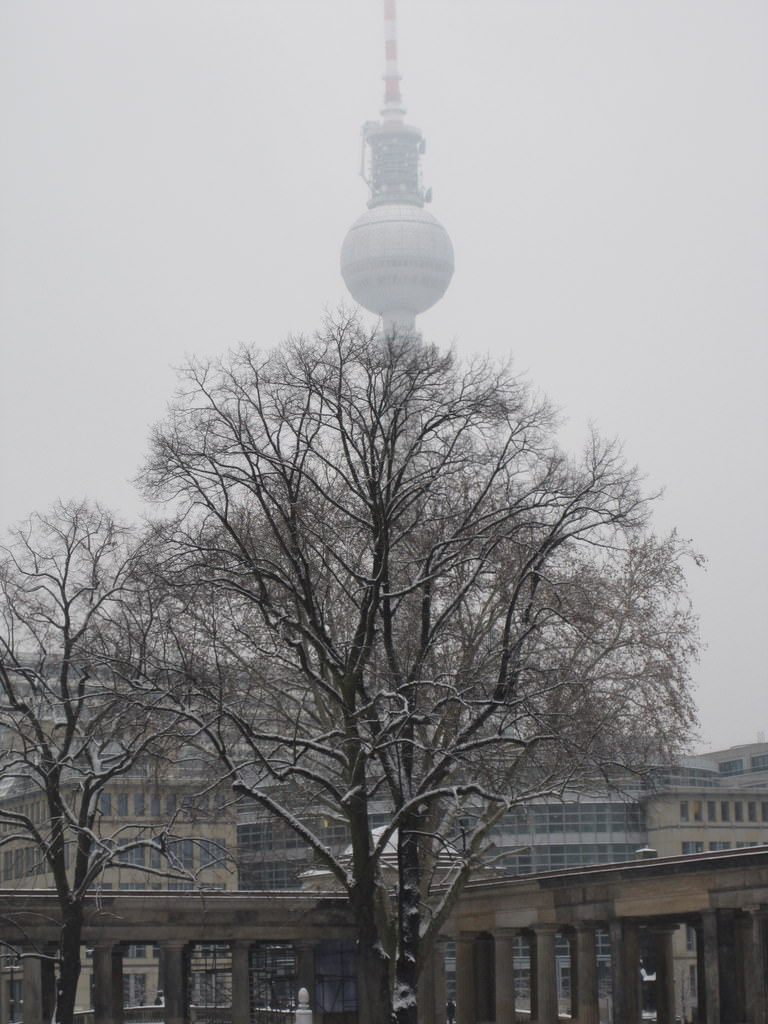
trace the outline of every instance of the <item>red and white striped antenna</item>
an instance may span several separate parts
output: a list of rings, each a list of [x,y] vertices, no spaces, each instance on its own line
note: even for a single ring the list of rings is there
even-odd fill
[[[397,27],[396,0],[384,0],[385,54],[385,64],[384,79],[385,85],[384,106],[381,112],[385,124],[401,124],[405,115],[400,90],[400,76],[398,64],[398,50]]]

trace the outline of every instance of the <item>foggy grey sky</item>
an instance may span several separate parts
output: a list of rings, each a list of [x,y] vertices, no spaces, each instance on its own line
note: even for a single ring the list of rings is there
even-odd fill
[[[428,340],[512,359],[564,412],[563,443],[578,446],[588,422],[624,440],[627,454],[666,495],[656,515],[660,530],[676,525],[710,560],[706,572],[691,570],[691,589],[708,647],[696,671],[704,747],[751,741],[768,728],[768,683],[763,638],[768,627],[767,450],[768,232],[768,7],[763,0],[399,0],[402,88],[408,116],[426,134],[425,184],[434,186],[433,211],[453,237],[457,271],[445,299],[418,322]],[[361,124],[377,117],[382,97],[382,3],[371,0],[1,0],[0,10],[0,342],[0,528],[60,498],[90,495],[134,519],[142,509],[130,482],[143,458],[149,425],[162,416],[184,354],[215,355],[244,340],[271,347],[290,332],[310,331],[346,297],[337,261],[344,232],[365,208],[366,190],[358,174]]]

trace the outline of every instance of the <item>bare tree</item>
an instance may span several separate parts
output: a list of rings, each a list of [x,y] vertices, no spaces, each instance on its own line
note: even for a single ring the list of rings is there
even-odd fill
[[[109,785],[152,756],[160,756],[173,722],[149,704],[126,699],[131,689],[126,650],[115,647],[116,637],[125,635],[125,623],[136,616],[126,611],[141,602],[134,567],[135,551],[130,535],[105,509],[86,503],[58,504],[47,514],[34,514],[0,549],[0,838],[5,873],[30,878],[41,876],[56,888],[63,926],[57,958],[56,1021],[72,1022],[79,974],[84,899],[108,865],[153,841],[102,815],[102,796]],[[140,658],[130,671],[142,675]]]
[[[311,340],[293,339],[269,354],[245,347],[221,362],[190,364],[168,419],[156,429],[144,478],[149,495],[176,503],[161,549],[176,588],[176,610],[167,618],[181,687],[178,701],[215,746],[237,790],[293,829],[352,902],[357,918],[361,1021],[414,1023],[419,972],[462,884],[482,859],[490,829],[510,805],[603,775],[639,769],[677,743],[693,720],[687,669],[697,643],[681,573],[687,547],[676,537],[656,538],[648,528],[651,503],[617,445],[591,437],[578,460],[557,449],[552,411],[506,368],[478,360],[466,365],[416,338],[366,336],[354,318],[340,318]],[[335,850],[317,821],[324,816],[346,825],[348,850]]]

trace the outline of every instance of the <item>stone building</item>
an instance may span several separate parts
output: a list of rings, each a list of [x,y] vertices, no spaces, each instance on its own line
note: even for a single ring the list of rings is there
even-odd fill
[[[227,790],[211,784],[211,777],[202,764],[181,759],[174,765],[147,762],[136,766],[130,773],[114,778],[100,798],[99,833],[104,842],[115,845],[114,859],[99,878],[93,892],[181,890],[212,891],[238,888],[236,857],[236,809]],[[24,839],[10,838],[10,824],[5,824],[5,842],[0,849],[0,884],[4,890],[31,891],[50,889],[54,884],[39,847]],[[154,943],[129,943],[123,954],[123,998],[126,1007],[154,1003],[161,988],[159,981],[159,949]],[[4,811],[22,811],[33,823],[43,822],[45,801],[39,789],[18,779],[0,780],[0,797]],[[90,949],[85,950],[77,1005],[84,1009],[92,1005],[93,962]],[[4,980],[10,991],[5,995],[12,1012],[21,1002],[21,982],[18,973],[10,972]],[[215,954],[205,950],[200,969],[210,975]]]

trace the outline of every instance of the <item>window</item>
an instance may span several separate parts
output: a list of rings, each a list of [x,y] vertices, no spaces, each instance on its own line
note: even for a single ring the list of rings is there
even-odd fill
[[[226,843],[222,840],[203,839],[199,841],[199,851],[200,867],[215,865],[221,865],[226,857]]]
[[[725,822],[730,821],[730,805],[728,801],[721,801],[720,807],[720,811],[721,821]]]
[[[768,768],[768,753],[763,755],[758,755],[751,758],[751,768],[754,770]]]
[[[150,795],[150,815],[155,819],[159,819],[161,816],[161,803],[159,794],[156,792]]]
[[[688,801],[680,801],[680,817],[682,821],[689,821],[689,806]]]
[[[749,822],[757,822],[757,805],[755,801],[747,801],[747,818]]]
[[[737,774],[744,771],[744,760],[740,758],[719,763],[718,767],[721,774],[728,775]]]
[[[123,1005],[126,1007],[145,1006],[147,1002],[146,974],[123,974]]]
[[[169,817],[175,815],[177,810],[177,797],[175,793],[170,793],[166,795],[165,803],[166,809],[166,813]]]
[[[356,1012],[357,1008],[357,969],[355,945],[350,941],[324,941],[315,946],[315,1006],[320,1013]]]
[[[272,824],[265,822],[242,825],[238,829],[238,841],[241,852],[248,852],[272,849]]]
[[[128,816],[128,793],[119,793],[117,796],[117,815],[124,818]]]
[[[703,821],[703,804],[701,800],[693,801],[693,820],[697,822]]]
[[[763,822],[768,822],[768,801],[761,801],[761,818]]]
[[[145,866],[145,848],[141,846],[137,846],[130,849],[118,851],[118,862],[124,865]],[[128,841],[124,841],[121,846],[127,845]]]
[[[103,815],[111,816],[112,812],[111,794],[107,792],[103,792],[100,796],[99,803],[100,810]]]
[[[139,817],[143,817],[145,814],[145,798],[144,793],[140,791],[133,794],[133,806],[134,816]]]
[[[707,802],[707,817],[708,821],[712,822],[717,820],[717,805],[716,801],[711,800]]]
[[[690,953],[696,952],[696,931],[692,926],[688,925],[686,927],[686,951]]]
[[[743,822],[744,818],[743,811],[743,801],[734,801],[734,820],[737,822]]]
[[[258,942],[252,947],[250,955],[251,989],[254,1007],[270,1007],[274,1010],[287,1010],[295,1001],[297,961],[295,948],[290,943],[268,942]]]
[[[713,841],[709,843],[709,850],[713,852],[721,850],[727,850],[731,848],[731,843],[728,841]]]
[[[174,866],[179,866],[189,869],[194,866],[194,860],[193,841],[190,839],[182,839],[180,840],[174,840],[169,843],[169,859]]]
[[[682,844],[682,851],[683,855],[690,855],[704,852],[704,845],[703,841],[684,841]]]
[[[239,875],[238,885],[240,889],[277,890],[299,888],[300,885],[296,877],[297,869],[289,860],[284,859],[279,861],[263,861],[250,864],[241,865]]]

